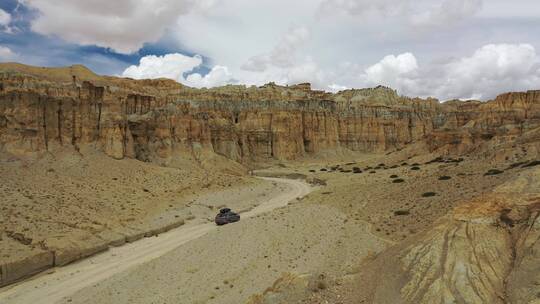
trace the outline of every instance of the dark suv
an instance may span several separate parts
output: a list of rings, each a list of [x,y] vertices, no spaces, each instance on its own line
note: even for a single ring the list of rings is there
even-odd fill
[[[228,208],[224,208],[220,210],[219,214],[216,215],[215,219],[215,223],[218,225],[224,225],[230,223],[236,222],[240,220],[240,215],[231,211],[232,210]]]

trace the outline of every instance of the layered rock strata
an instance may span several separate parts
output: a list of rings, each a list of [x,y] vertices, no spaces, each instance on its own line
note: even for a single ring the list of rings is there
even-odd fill
[[[334,94],[311,90],[310,85],[280,86],[271,83],[261,87],[229,86],[211,89],[192,89],[169,80],[137,80],[98,76],[81,66],[45,70],[21,65],[5,64],[0,66],[0,150],[15,155],[27,155],[69,147],[78,150],[83,145],[91,145],[114,158],[120,159],[125,157],[168,164],[173,158],[186,153],[197,153],[204,150],[211,151],[241,162],[263,159],[292,159],[324,151],[345,148],[356,151],[382,152],[400,149],[411,143],[422,141],[427,143],[426,149],[443,153],[465,153],[485,142],[518,136],[540,127],[540,91],[505,94],[490,102],[456,101],[441,103],[434,99],[425,99],[401,97],[394,91],[385,87],[344,91]]]

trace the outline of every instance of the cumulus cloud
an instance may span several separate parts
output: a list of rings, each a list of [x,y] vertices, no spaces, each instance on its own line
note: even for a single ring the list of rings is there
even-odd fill
[[[204,76],[198,73],[189,74],[184,84],[195,87],[209,87],[222,86],[228,84],[234,83],[233,75],[229,71],[227,67],[223,66],[216,65]]]
[[[17,59],[17,54],[13,52],[10,48],[3,46],[0,45],[0,61],[4,61],[4,62],[8,61],[12,61]]]
[[[523,90],[540,85],[540,58],[533,46],[529,44],[490,44],[477,49],[472,56],[453,60],[442,67],[444,71],[444,81],[437,90],[438,94],[461,98],[472,96],[476,96],[480,98],[490,98],[502,91],[519,90]]]
[[[12,22],[12,15],[5,11],[0,8],[0,32],[11,33],[13,32],[11,27],[10,26],[11,20]]]
[[[208,10],[213,6],[216,0],[117,0],[76,1],[72,0],[18,0],[23,4],[39,11],[38,17],[31,21],[32,31],[47,35],[55,35],[70,42],[87,45],[95,45],[112,49],[121,53],[132,53],[141,48],[145,42],[155,42],[162,36],[166,29],[175,24],[179,16],[195,10]]]
[[[488,44],[474,51],[473,55],[432,62],[421,66],[415,55],[409,52],[396,55],[387,55],[378,62],[362,70],[356,64],[348,63],[338,64],[334,70],[324,69],[309,56],[289,65],[282,67],[269,61],[263,71],[255,70],[245,71],[235,75],[225,66],[216,65],[205,75],[192,72],[203,64],[202,58],[197,55],[191,57],[180,54],[170,54],[162,56],[144,56],[138,65],[129,66],[122,75],[138,79],[166,77],[192,87],[212,87],[235,83],[260,85],[272,81],[281,84],[312,83],[314,88],[334,92],[352,87],[367,87],[383,85],[397,89],[399,93],[410,96],[434,96],[443,100],[458,98],[463,99],[473,98],[484,99],[492,98],[504,91],[516,91],[534,88],[540,83],[540,57],[533,46],[529,44]]]
[[[423,66],[419,66],[415,56],[409,52],[396,56],[391,55],[385,57],[379,62],[366,69],[362,77],[367,85],[381,84],[394,87],[403,94],[414,96],[435,96],[444,100],[456,98],[466,99],[470,98],[489,99],[504,91],[515,91],[531,89],[540,84],[540,57],[533,46],[529,44],[489,44],[478,49],[470,56],[449,59],[445,62],[433,63]]]
[[[397,56],[391,55],[386,56],[379,62],[366,69],[366,79],[368,83],[375,84],[383,84],[391,86],[397,86],[399,80],[406,77],[411,73],[417,70],[418,66],[416,58],[412,53],[405,53]]]
[[[187,56],[177,53],[160,56],[151,55],[145,56],[140,59],[139,65],[133,65],[124,70],[122,76],[138,79],[146,79],[169,78],[189,86],[198,87],[210,87],[219,86],[234,82],[232,75],[225,66],[214,66],[209,73],[204,76],[198,73],[192,73],[194,69],[202,65],[203,61],[202,57],[198,55],[191,56]]]

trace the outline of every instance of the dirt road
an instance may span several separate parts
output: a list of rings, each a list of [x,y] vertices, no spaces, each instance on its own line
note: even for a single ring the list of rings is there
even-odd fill
[[[112,248],[105,252],[81,261],[62,267],[53,269],[44,274],[16,284],[0,289],[0,303],[12,304],[25,303],[56,303],[65,298],[86,287],[94,285],[114,275],[125,271],[135,266],[151,261],[192,240],[199,238],[217,227],[212,223],[187,225],[162,234],[157,237],[147,238],[119,247]],[[258,206],[242,214],[243,219],[258,215],[286,205],[293,199],[307,195],[312,188],[304,182],[293,180],[274,178],[264,178],[264,179],[287,185],[289,190],[271,198],[267,198]]]

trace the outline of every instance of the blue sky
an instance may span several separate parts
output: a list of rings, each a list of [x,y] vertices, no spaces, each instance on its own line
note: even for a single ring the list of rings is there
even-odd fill
[[[540,88],[540,0],[342,0],[131,0],[1,0],[0,6],[0,61],[15,61],[38,66],[61,66],[83,64],[100,74],[118,75],[136,78],[168,77],[193,87],[210,87],[233,83],[260,85],[272,81],[282,84],[311,82],[315,88],[331,91],[347,88],[386,85],[395,88],[402,94],[413,96],[433,96],[440,99],[465,98],[489,99],[503,92]]]
[[[141,57],[148,55],[163,55],[171,53],[180,53],[191,56],[196,54],[184,50],[176,43],[172,43],[166,32],[157,43],[146,43],[136,52],[125,54],[119,53],[110,48],[93,45],[82,45],[66,41],[55,35],[45,35],[37,33],[31,30],[31,22],[40,12],[20,3],[16,0],[1,0],[0,8],[11,15],[12,21],[10,25],[12,32],[0,31],[0,45],[5,46],[18,55],[17,61],[32,65],[57,67],[75,64],[83,64],[99,74],[114,75],[119,75],[129,66],[138,63]],[[207,73],[209,68],[205,65],[198,67],[194,72]],[[206,57],[205,62],[210,61]]]

